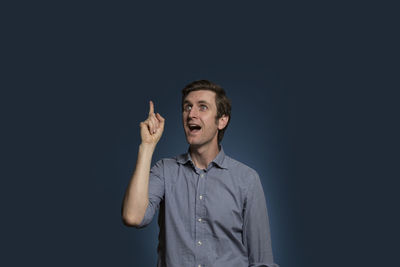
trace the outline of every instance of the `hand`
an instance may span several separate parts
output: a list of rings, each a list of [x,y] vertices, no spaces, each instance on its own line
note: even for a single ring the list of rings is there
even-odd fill
[[[160,139],[162,135],[164,128],[165,119],[158,113],[154,114],[154,105],[152,101],[150,101],[149,104],[150,105],[149,109],[149,113],[148,117],[145,121],[140,123],[142,143],[156,145]]]

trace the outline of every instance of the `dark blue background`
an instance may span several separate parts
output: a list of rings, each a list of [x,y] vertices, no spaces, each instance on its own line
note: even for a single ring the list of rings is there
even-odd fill
[[[380,27],[377,21],[391,24],[392,16],[373,5],[279,4],[268,1],[241,3],[214,1],[134,4],[101,2],[21,3],[2,7],[2,120],[2,165],[1,205],[2,209],[1,238],[4,246],[1,261],[3,266],[156,266],[157,220],[145,229],[139,230],[124,227],[119,216],[123,194],[134,168],[139,140],[139,122],[145,119],[150,98],[155,102],[156,108],[166,119],[166,128],[153,159],[172,156],[187,151],[180,119],[180,89],[193,80],[208,79],[224,86],[233,103],[232,119],[223,141],[226,153],[256,169],[261,176],[268,204],[275,261],[282,266],[389,266],[396,248],[389,245],[393,233],[387,229],[398,224],[398,219],[386,216],[397,211],[393,205],[395,189],[383,180],[395,177],[390,170],[379,165],[399,164],[381,149],[388,146],[388,137],[395,136],[388,114],[396,114],[394,98],[385,102],[373,88],[394,87],[386,78],[396,69],[373,69],[391,60],[386,53],[394,41],[387,27]],[[377,39],[385,43],[384,50]]]

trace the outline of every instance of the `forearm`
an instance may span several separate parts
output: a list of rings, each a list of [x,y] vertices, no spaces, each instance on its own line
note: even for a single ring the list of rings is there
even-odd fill
[[[139,225],[142,220],[144,216],[149,202],[148,198],[148,194],[149,178],[152,156],[156,145],[150,144],[144,144],[142,143],[139,147],[138,156],[135,169],[130,182],[126,191],[123,203],[122,215],[124,222],[128,225],[135,226]]]
[[[274,261],[271,242],[271,235],[269,225],[269,220],[265,197],[261,182],[257,173],[247,194],[247,202],[243,229],[246,240],[246,246],[248,250],[249,266],[253,267],[262,267],[266,266],[271,267],[276,267],[278,266]]]

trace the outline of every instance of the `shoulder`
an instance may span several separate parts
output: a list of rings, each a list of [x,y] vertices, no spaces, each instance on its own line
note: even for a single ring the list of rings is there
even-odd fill
[[[256,170],[255,170],[249,166],[239,161],[228,156],[225,156],[225,159],[227,168],[231,174],[231,175],[245,184],[249,186],[249,185],[253,184],[259,180],[259,176]]]
[[[178,168],[180,162],[182,162],[184,157],[184,154],[173,157],[169,157],[160,159],[153,164],[152,170],[161,170],[164,172],[172,171],[173,170]]]
[[[161,165],[159,164],[166,166],[172,165],[176,165],[177,163],[177,157],[172,157],[168,158],[163,158],[158,160],[155,164],[156,165]]]
[[[253,177],[258,176],[258,172],[249,166],[239,161],[228,156],[225,156],[225,160],[226,162],[227,168],[233,171],[239,173],[237,174],[242,174],[249,175]]]
[[[184,161],[181,156],[183,155],[180,155],[175,157],[163,158],[159,160],[155,163],[151,169],[150,173],[160,178],[161,179],[165,180],[165,183],[170,183],[174,181],[180,177],[182,177],[182,168],[185,164],[183,163]]]

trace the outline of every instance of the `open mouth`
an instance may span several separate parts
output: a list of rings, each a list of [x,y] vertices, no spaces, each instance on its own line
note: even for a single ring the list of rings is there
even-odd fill
[[[201,128],[201,126],[196,124],[188,124],[188,127],[191,133],[195,133],[199,131]]]

